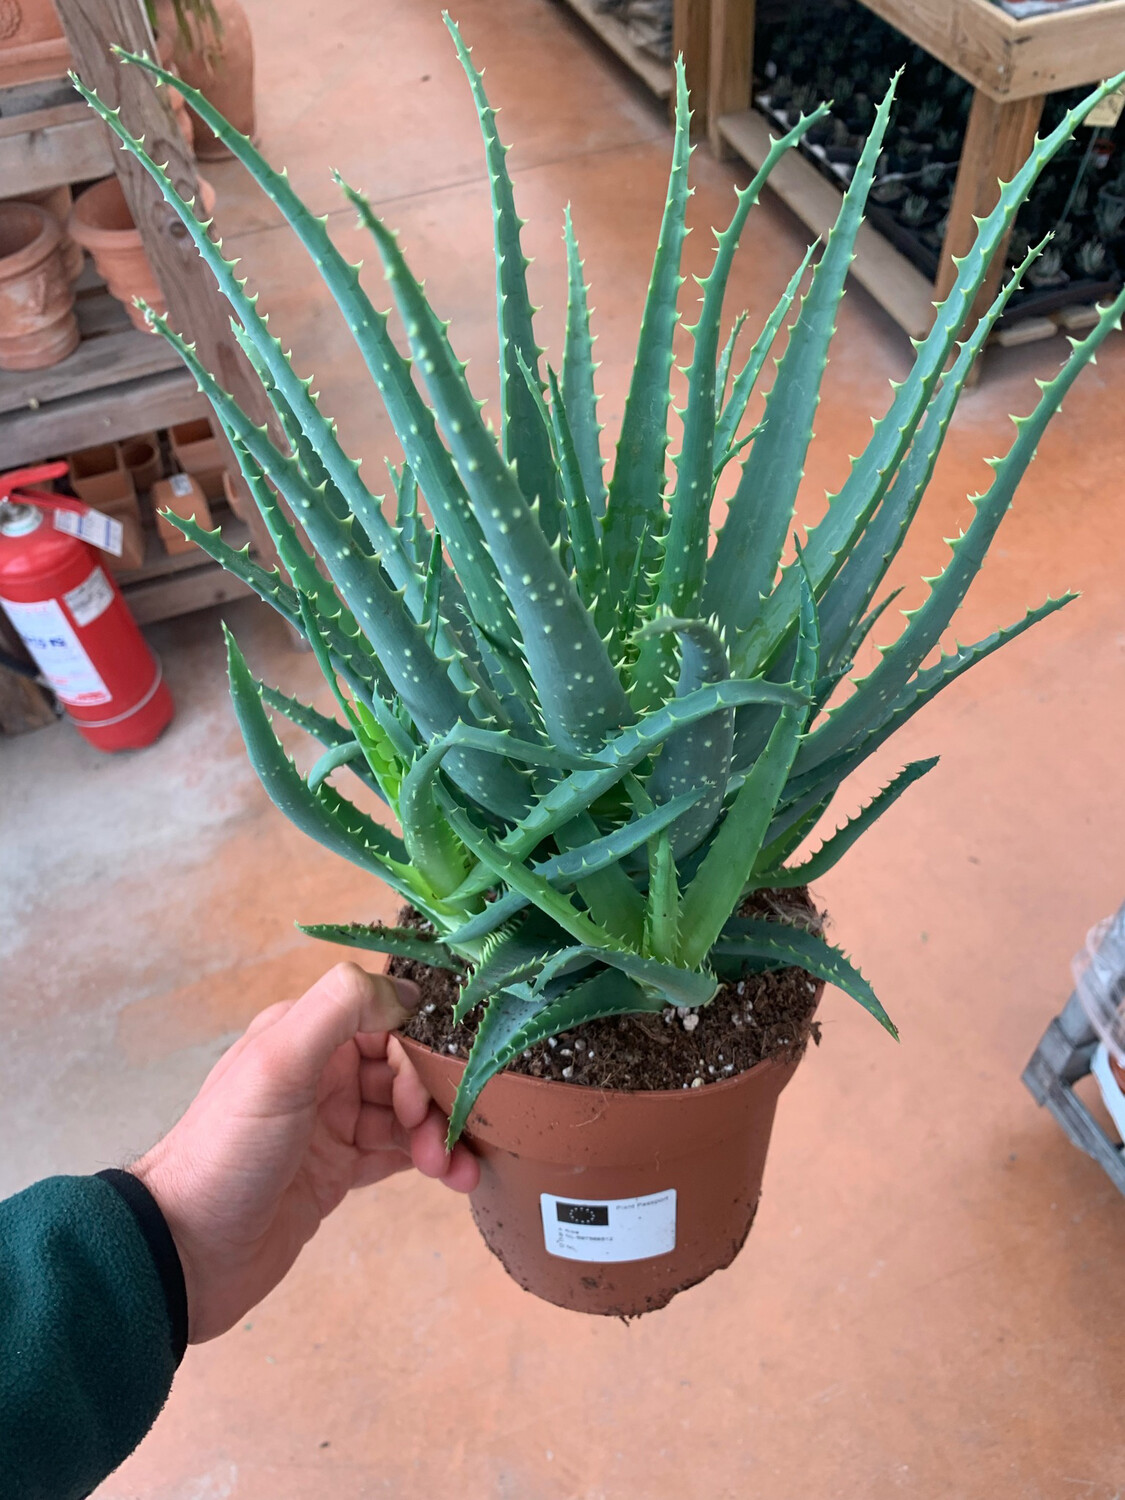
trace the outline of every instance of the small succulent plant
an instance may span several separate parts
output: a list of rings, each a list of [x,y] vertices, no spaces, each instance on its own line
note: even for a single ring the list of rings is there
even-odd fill
[[[1099,234],[1107,241],[1120,233],[1125,222],[1125,199],[1102,194],[1099,198],[1095,211],[1095,219]]]
[[[944,162],[927,163],[919,172],[919,181],[922,188],[928,193],[933,193],[941,187],[946,178],[948,170]]]
[[[1042,251],[1030,269],[1028,279],[1031,284],[1042,287],[1049,287],[1063,280],[1063,252],[1057,244],[1052,243]]]
[[[1081,244],[1076,253],[1076,263],[1083,276],[1091,278],[1104,276],[1108,268],[1108,258],[1104,244],[1096,239],[1088,239]]]
[[[417,958],[464,976],[457,1017],[486,1003],[450,1122],[455,1139],[485,1082],[527,1047],[593,1018],[705,1005],[746,968],[797,967],[840,986],[892,1033],[893,1025],[865,978],[841,951],[807,928],[739,913],[753,891],[802,886],[824,874],[935,761],[916,761],[806,858],[797,857],[845,778],[950,682],[1075,596],[1051,598],[1010,627],[940,655],[939,647],[1055,410],[1122,314],[1125,296],[1105,311],[1025,418],[923,601],[871,670],[846,689],[859,649],[895,595],[879,591],[923,500],[964,384],[988,335],[1035,256],[1032,250],[962,342],[957,338],[1021,201],[1101,92],[1066,117],[1001,191],[886,411],[820,520],[787,552],[839,302],[888,121],[894,85],[880,105],[852,181],[818,258],[809,250],[746,356],[736,357],[744,318],[721,340],[727,279],[748,218],[774,166],[826,112],[821,105],[773,145],[721,233],[695,318],[678,455],[666,465],[689,165],[689,106],[681,63],[669,186],[612,473],[605,476],[583,268],[568,213],[565,224],[569,303],[560,370],[546,363],[535,335],[511,177],[480,75],[453,24],[448,22],[478,110],[493,200],[501,386],[498,434],[486,422],[446,331],[388,228],[359,191],[337,179],[375,246],[410,349],[410,358],[327,231],[281,174],[199,94],[146,58],[126,57],[185,96],[290,223],[342,313],[401,442],[405,464],[390,471],[397,507],[388,517],[216,240],[117,113],[75,84],[161,189],[215,276],[288,442],[282,447],[244,414],[165,318],[150,314],[213,404],[289,575],[267,570],[188,519],[179,526],[306,635],[339,707],[333,718],[255,680],[234,639],[227,640],[233,702],[252,763],[272,800],[306,833],[397,892],[429,920],[431,930],[357,925],[306,927],[330,941]],[[291,719],[324,747],[305,775],[284,751],[267,710]],[[744,417],[775,340],[792,318],[760,424],[746,432]],[[370,816],[336,784],[350,773],[385,802],[396,826]],[[731,464],[738,477],[721,506],[715,488]]]
[[[914,118],[914,129],[919,132],[928,132],[936,130],[941,121],[942,113],[942,106],[939,100],[927,99],[918,105]]]
[[[929,200],[924,195],[916,193],[909,193],[899,210],[902,221],[907,225],[915,228],[920,226],[930,207]]]

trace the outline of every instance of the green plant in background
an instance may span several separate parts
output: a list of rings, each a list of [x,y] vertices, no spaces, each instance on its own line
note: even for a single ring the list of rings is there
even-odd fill
[[[582,261],[567,214],[568,311],[561,369],[546,363],[535,337],[518,219],[494,113],[455,26],[449,24],[480,115],[493,202],[501,379],[499,435],[487,424],[447,334],[389,230],[355,188],[340,184],[374,241],[413,356],[405,358],[351,266],[288,183],[195,92],[145,58],[127,58],[176,88],[245,165],[307,248],[349,326],[400,441],[405,462],[390,470],[397,506],[390,520],[205,225],[112,111],[82,90],[180,215],[234,310],[238,334],[287,436],[284,449],[248,419],[163,318],[151,318],[191,369],[228,434],[290,578],[263,569],[190,521],[177,524],[306,635],[339,705],[335,720],[255,680],[233,639],[228,640],[232,696],[251,760],[272,800],[306,833],[388,884],[427,918],[433,931],[356,925],[305,928],[332,941],[421,959],[464,975],[457,1016],[485,1005],[450,1125],[455,1139],[486,1080],[533,1043],[593,1018],[708,1004],[722,980],[746,970],[795,966],[838,985],[894,1032],[870,985],[842,953],[805,927],[738,913],[755,890],[802,886],[826,872],[934,761],[916,761],[805,860],[793,862],[844,780],[945,685],[1075,596],[1065,593],[974,644],[935,655],[1055,409],[1120,317],[1125,297],[1108,307],[1025,418],[925,600],[870,672],[844,691],[858,650],[893,597],[876,596],[923,499],[966,377],[1005,304],[1038,253],[1033,248],[972,333],[957,343],[990,261],[1033,182],[1104,90],[1071,113],[1000,193],[914,361],[821,521],[786,555],[835,318],[892,104],[888,90],[823,251],[806,255],[744,361],[734,358],[742,318],[722,344],[723,296],[745,222],[776,163],[826,111],[816,108],[774,145],[721,234],[695,320],[679,451],[668,467],[670,385],[688,191],[688,99],[681,65],[669,188],[611,477],[605,475]],[[310,773],[302,777],[276,737],[267,708],[290,718],[326,747]],[[334,776],[343,767],[380,796],[397,819],[397,833],[346,799]],[[760,423],[747,434],[744,416],[776,335],[792,319]],[[711,519],[719,477],[733,464],[738,475],[712,547]]]

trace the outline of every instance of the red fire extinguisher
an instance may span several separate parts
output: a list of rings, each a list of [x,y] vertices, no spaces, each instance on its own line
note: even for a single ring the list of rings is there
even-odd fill
[[[173,718],[173,703],[159,662],[143,638],[112,576],[106,571],[93,547],[50,521],[51,514],[68,513],[68,524],[93,515],[83,503],[33,488],[66,472],[66,463],[53,463],[0,475],[0,604],[77,729],[91,744],[104,752],[140,748],[153,742]]]

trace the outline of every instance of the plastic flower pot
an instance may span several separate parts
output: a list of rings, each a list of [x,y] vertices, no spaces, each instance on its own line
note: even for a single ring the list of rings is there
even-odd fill
[[[797,1068],[797,1060],[770,1058],[735,1077],[697,1088],[628,1092],[594,1089],[503,1072],[489,1082],[469,1118],[464,1137],[481,1159],[481,1182],[471,1198],[472,1215],[486,1243],[518,1285],[549,1302],[582,1313],[631,1317],[660,1309],[679,1293],[733,1263],[747,1237],[755,1217],[778,1097]],[[404,1037],[402,1042],[421,1079],[442,1110],[450,1109],[465,1063]]]
[[[143,331],[147,326],[143,311],[133,305],[134,298],[141,298],[160,314],[166,310],[163,294],[147,256],[118,178],[114,176],[100,181],[80,194],[73,207],[68,224],[70,236],[90,252],[111,293],[123,303],[133,324]],[[199,185],[204,213],[209,215],[214,205],[214,190],[200,178]]]
[[[40,369],[56,364],[72,352],[79,342],[79,329],[74,313],[74,297],[62,256],[62,230],[51,214],[38,205],[15,201],[0,203],[0,368],[15,371]]]

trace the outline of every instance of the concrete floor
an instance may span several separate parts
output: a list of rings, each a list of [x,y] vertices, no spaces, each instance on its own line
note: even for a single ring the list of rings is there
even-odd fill
[[[854,781],[851,805],[910,757],[941,750],[943,763],[822,884],[837,938],[858,957],[903,1031],[898,1048],[840,994],[824,1003],[824,1045],[804,1063],[782,1103],[757,1226],[735,1266],[634,1327],[564,1314],[517,1291],[478,1240],[464,1203],[425,1181],[400,1178],[347,1202],[279,1290],[235,1333],[189,1354],[155,1432],[98,1494],[100,1500],[321,1500],[321,1496],[538,1500],[945,1497],[1109,1500],[1125,1491],[1125,1282],[1121,1275],[1125,1204],[1019,1085],[1023,1064],[1068,991],[1068,961],[1089,926],[1122,900],[1122,660],[1121,407],[1125,343],[1118,339],[1086,376],[1049,436],[963,614],[958,638],[973,639],[1068,586],[1085,598],[952,689]],[[272,810],[247,767],[225,696],[216,611],[155,630],[180,712],[165,740],[141,756],[102,759],[63,727],[0,744],[5,860],[0,1192],[52,1171],[88,1171],[138,1152],[177,1116],[215,1057],[261,1005],[301,990],[334,956],[296,934],[292,921],[387,916],[388,895],[298,835]],[[348,245],[359,243],[326,175],[332,164],[367,190],[397,225],[485,395],[494,387],[488,195],[468,96],[435,6],[253,0],[262,142]],[[663,190],[669,140],[661,117],[551,0],[460,0],[460,18],[503,113],[549,346],[557,359],[564,301],[560,222],[569,197],[594,286],[605,420],[616,429]],[[372,464],[390,441],[354,354],[268,204],[240,194],[236,172],[216,168],[222,218],[302,368],[314,372],[347,442]],[[1008,444],[1007,412],[1028,410],[1062,343],[1003,353],[965,401],[900,574],[914,603],[988,473],[981,460]],[[905,369],[906,343],[855,290],[844,301],[801,510],[811,517]],[[729,302],[762,321],[806,241],[798,224],[767,203],[746,236]],[[263,607],[245,601],[226,613],[257,670],[308,696],[316,675]],[[709,224],[726,219],[735,172],[696,153],[691,268],[707,257]]]

